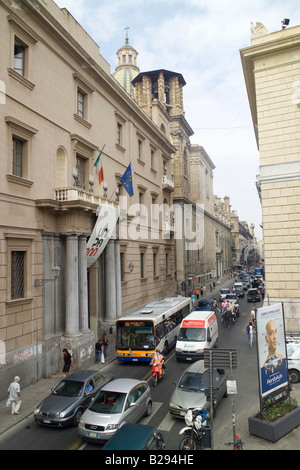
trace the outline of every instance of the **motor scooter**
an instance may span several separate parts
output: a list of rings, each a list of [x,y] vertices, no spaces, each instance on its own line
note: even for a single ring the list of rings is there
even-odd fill
[[[162,378],[164,374],[164,370],[161,362],[154,362],[152,366],[152,380],[153,386],[156,386],[158,382]]]

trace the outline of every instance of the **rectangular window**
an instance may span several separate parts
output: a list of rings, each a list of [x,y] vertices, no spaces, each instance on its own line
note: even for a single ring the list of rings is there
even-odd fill
[[[12,251],[11,254],[11,299],[14,300],[24,298],[24,270],[25,252],[21,251]]]
[[[143,144],[141,140],[138,140],[138,159],[142,160],[142,144]]]
[[[166,273],[167,275],[169,271],[168,267],[169,261],[169,255],[170,254],[166,253]]]
[[[84,118],[84,95],[81,90],[78,89],[77,96],[77,113],[80,117]]]
[[[25,57],[25,52],[26,46],[17,38],[15,38],[14,47],[14,70],[21,75],[24,75],[25,69],[24,71]]]
[[[122,125],[119,123],[117,123],[117,144],[121,145],[122,131]]]
[[[78,170],[78,186],[83,189],[85,189],[85,182],[86,184],[85,178],[86,180],[85,173],[85,167],[86,159],[81,157],[78,155],[76,155],[76,167]]]
[[[155,151],[153,150],[151,150],[151,169],[155,169]]]
[[[144,253],[140,253],[140,276],[143,280],[144,276]]]
[[[12,171],[13,175],[20,177],[22,177],[22,163],[23,145],[23,141],[20,140],[14,137],[13,138],[13,152],[12,167]]]
[[[157,276],[157,253],[153,253],[153,275],[154,277]]]

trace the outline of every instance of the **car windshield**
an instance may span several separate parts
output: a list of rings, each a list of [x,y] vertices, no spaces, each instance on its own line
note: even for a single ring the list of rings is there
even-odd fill
[[[197,307],[199,309],[203,309],[201,310],[205,309],[210,310],[213,302],[203,301],[199,301]]]
[[[106,391],[101,390],[96,397],[89,409],[94,412],[98,413],[109,414],[114,414],[121,413],[122,411],[126,396],[126,393]]]
[[[197,341],[205,341],[206,339],[206,332],[205,328],[181,328],[178,335],[178,340],[187,342],[192,341],[190,342]]]
[[[52,392],[55,395],[70,397],[77,397],[81,395],[83,390],[84,384],[84,382],[77,381],[71,380],[63,380],[56,386]]]
[[[191,391],[204,392],[205,389],[202,383],[202,375],[203,374],[199,373],[186,372],[182,377],[179,382],[178,387],[179,389],[187,391]]]

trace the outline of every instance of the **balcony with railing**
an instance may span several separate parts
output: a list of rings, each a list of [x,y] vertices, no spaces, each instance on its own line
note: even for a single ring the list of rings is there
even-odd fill
[[[53,199],[40,199],[36,201],[37,207],[42,208],[46,208],[58,211],[63,211],[71,209],[78,209],[95,212],[99,206],[111,206],[118,207],[119,203],[110,199],[105,196],[101,196],[91,191],[87,191],[75,186],[72,187],[54,188],[53,193]]]
[[[163,190],[170,191],[168,192],[173,192],[174,190],[174,179],[166,175],[163,175],[162,178],[162,186]]]

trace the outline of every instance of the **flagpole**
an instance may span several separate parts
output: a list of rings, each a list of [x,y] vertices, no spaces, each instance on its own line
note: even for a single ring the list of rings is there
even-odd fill
[[[100,156],[101,156],[105,146],[107,145],[105,144],[104,144],[97,158],[95,163],[92,165],[95,166],[95,164]],[[84,183],[81,187],[82,190],[86,184],[88,179],[90,176],[90,174],[89,174],[84,182]]]
[[[112,198],[112,197],[116,190],[120,185],[120,183],[118,183],[116,187],[112,193],[112,194],[110,198],[111,200]]]

